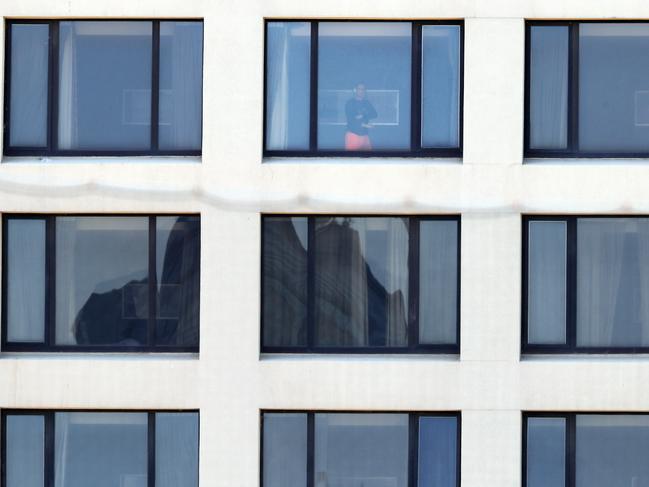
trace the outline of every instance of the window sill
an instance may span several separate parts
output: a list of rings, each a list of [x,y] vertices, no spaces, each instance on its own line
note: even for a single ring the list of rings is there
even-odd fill
[[[369,362],[380,361],[411,361],[460,362],[460,354],[438,353],[405,353],[401,354],[385,353],[352,354],[336,353],[260,353],[260,361],[264,362],[279,361],[312,361],[316,362],[339,361]]]
[[[416,165],[429,166],[434,164],[447,165],[462,165],[462,157],[407,157],[385,156],[361,157],[349,157],[327,156],[308,157],[300,156],[291,157],[281,156],[267,156],[262,158],[262,163],[270,165],[315,165],[319,164],[332,165]]]
[[[23,165],[38,164],[36,165],[50,164],[54,165],[59,164],[197,164],[202,162],[202,156],[130,156],[126,155],[124,156],[20,156],[2,156],[2,164],[19,165]]]
[[[557,158],[523,157],[523,165],[553,165],[567,165],[565,166],[576,165],[608,166],[615,165],[617,166],[622,165],[649,165],[649,158],[617,157],[598,158],[594,157],[589,158],[587,157],[555,157]]]
[[[160,360],[167,361],[171,360],[178,361],[194,361],[199,359],[199,353],[193,352],[17,352],[11,351],[0,353],[0,360],[9,360],[13,359],[24,360],[114,360],[118,361],[131,360]]]
[[[520,358],[521,362],[548,362],[552,361],[563,362],[588,362],[592,361],[603,362],[649,362],[649,353],[643,353],[559,353],[555,354],[543,353],[537,353],[531,354],[529,353],[521,354]]]

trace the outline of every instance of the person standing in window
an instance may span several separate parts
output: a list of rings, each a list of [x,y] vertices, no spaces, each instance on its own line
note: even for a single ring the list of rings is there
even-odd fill
[[[374,107],[366,98],[366,89],[364,84],[358,83],[354,90],[354,96],[347,101],[345,108],[347,123],[347,131],[345,137],[345,149],[349,151],[368,151],[372,149],[369,135],[369,130],[372,126],[370,120],[377,117],[377,113]]]

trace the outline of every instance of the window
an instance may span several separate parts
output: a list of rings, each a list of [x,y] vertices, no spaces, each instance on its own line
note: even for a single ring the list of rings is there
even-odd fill
[[[127,216],[42,216],[8,215],[3,218],[3,349],[19,351],[107,351],[198,351],[199,329],[200,217],[191,215]]]
[[[2,463],[4,472],[3,487],[84,487],[91,485],[98,487],[166,487],[177,486],[198,487],[198,460],[199,416],[197,412],[107,412],[10,410],[2,412]]]
[[[523,487],[581,487],[642,486],[649,485],[649,463],[646,458],[649,447],[649,414],[591,414],[529,413],[524,416],[523,427],[524,463]]]
[[[426,487],[459,487],[460,455],[460,415],[455,413],[337,413],[275,412],[269,411],[262,413],[262,487],[302,487],[309,485],[316,487]]]
[[[526,155],[534,157],[649,157],[649,23],[637,22],[527,22],[527,79]]]
[[[202,131],[202,63],[203,21],[117,21],[77,20],[63,21],[13,20],[6,23],[6,74],[4,153],[8,155],[62,156],[67,155],[199,155],[201,151]]]
[[[523,346],[524,352],[649,352],[649,217],[555,217],[535,216],[524,218],[524,232]]]
[[[406,156],[460,156],[462,144],[462,21],[417,22],[349,21],[292,21],[268,20],[266,24],[265,97],[265,126],[264,151],[267,156],[356,156],[383,155]]]
[[[413,353],[434,351],[459,353],[459,217],[434,217],[286,216],[269,216],[262,217],[262,352]]]

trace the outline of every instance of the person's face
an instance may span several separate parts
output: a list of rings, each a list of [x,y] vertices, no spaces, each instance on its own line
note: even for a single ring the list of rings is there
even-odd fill
[[[356,98],[360,99],[364,99],[366,94],[366,90],[365,85],[361,84],[360,84],[356,86],[355,91]]]

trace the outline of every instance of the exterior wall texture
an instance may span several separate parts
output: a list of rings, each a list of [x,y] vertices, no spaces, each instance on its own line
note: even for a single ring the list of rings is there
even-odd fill
[[[336,0],[307,2],[296,0],[139,0],[84,1],[6,0],[0,4],[0,13],[7,18],[204,18],[203,151],[202,158],[6,158],[0,166],[0,212],[69,213],[164,213],[195,212],[201,214],[201,307],[200,354],[0,354],[0,408],[200,409],[200,481],[202,486],[252,487],[259,486],[260,409],[462,411],[461,475],[462,487],[519,487],[521,483],[521,411],[649,411],[649,361],[646,356],[561,356],[526,358],[520,356],[521,266],[521,214],[576,213],[649,214],[649,160],[556,160],[527,165],[523,158],[524,80],[524,19],[649,19],[649,3],[635,0],[432,0]],[[461,352],[459,356],[310,356],[260,355],[260,213],[461,214]],[[465,19],[464,112],[464,159],[262,159],[264,18]]]

